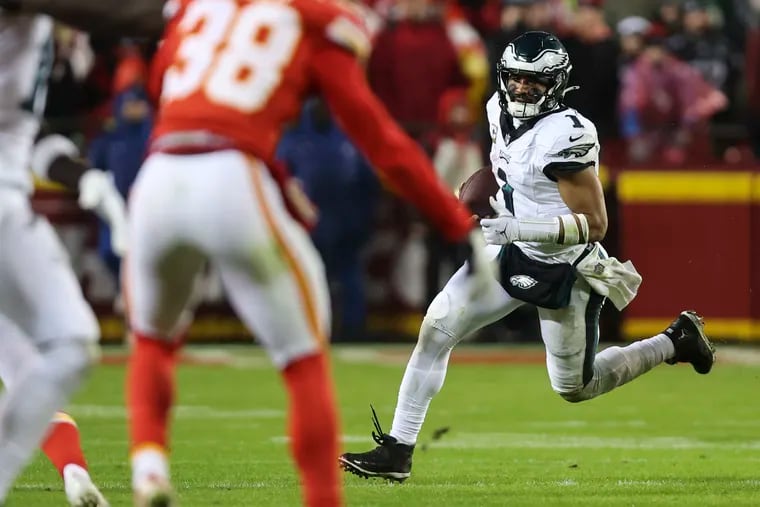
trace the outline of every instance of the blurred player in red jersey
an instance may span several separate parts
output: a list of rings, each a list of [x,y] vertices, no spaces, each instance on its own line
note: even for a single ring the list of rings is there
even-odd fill
[[[297,116],[307,95],[320,92],[347,133],[395,192],[417,205],[449,241],[470,244],[483,240],[473,229],[469,211],[437,180],[429,159],[400,129],[368,87],[360,61],[370,48],[367,34],[350,12],[336,2],[311,0],[185,0],[165,4],[166,23],[162,43],[153,63],[152,85],[160,103],[148,159],[141,170],[130,197],[129,242],[124,284],[135,345],[129,364],[127,394],[130,413],[133,485],[137,505],[173,505],[167,454],[169,413],[173,402],[175,354],[192,317],[192,286],[205,263],[211,262],[221,275],[231,304],[282,372],[290,399],[289,428],[292,449],[304,487],[304,502],[313,507],[342,505],[339,473],[334,461],[339,452],[337,417],[325,346],[329,332],[329,304],[322,263],[299,219],[288,214],[272,159],[284,125]],[[94,25],[106,26],[115,18],[137,19],[140,2],[131,2],[127,12],[105,10],[93,0],[62,2],[29,0],[20,7],[33,10],[36,5],[85,27],[95,11]],[[471,248],[472,286],[475,291],[492,276],[479,246]]]

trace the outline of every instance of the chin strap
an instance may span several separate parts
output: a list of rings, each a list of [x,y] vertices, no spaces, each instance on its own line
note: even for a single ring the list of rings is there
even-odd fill
[[[568,92],[580,89],[580,86],[579,86],[575,85],[577,86],[572,86],[565,88],[566,89],[562,92],[562,96],[564,99],[564,97]]]

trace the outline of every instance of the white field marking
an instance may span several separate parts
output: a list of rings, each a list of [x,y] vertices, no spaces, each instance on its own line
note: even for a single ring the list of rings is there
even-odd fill
[[[567,420],[565,421],[534,421],[525,423],[523,426],[537,428],[585,428],[593,425],[594,428],[603,427],[611,428],[622,427],[643,427],[647,426],[647,422],[642,420],[629,420],[617,421],[613,420],[607,421],[592,421],[578,420]]]
[[[631,486],[635,487],[646,486],[651,486],[658,487],[666,485],[670,483],[677,483],[681,485],[682,481],[676,480],[671,481],[659,480],[618,480],[616,483],[617,486]]]
[[[353,363],[374,363],[379,362],[379,357],[380,355],[377,349],[369,347],[351,347],[341,346],[332,348],[334,356],[343,361]]]
[[[342,345],[333,347],[332,352],[337,359],[352,363],[401,364],[405,364],[414,344],[406,345],[392,345],[375,347],[371,346],[361,346]],[[722,364],[734,364],[754,366],[760,366],[760,347],[755,347],[743,345],[727,345],[719,344],[718,349],[718,361]],[[540,352],[544,350],[540,345],[530,346],[520,345],[516,346],[504,345],[476,344],[465,344],[457,347],[456,351],[468,351],[481,352],[486,358],[488,351],[497,351],[501,353],[508,353],[513,352],[517,355],[527,352]],[[603,347],[610,345],[605,343]]]
[[[369,434],[362,435],[341,435],[340,441],[346,443],[366,443],[369,445],[376,445]],[[271,437],[270,442],[280,444],[285,444],[290,442],[290,437],[286,435],[284,436],[279,436]]]
[[[207,362],[211,365],[218,364],[238,369],[255,369],[274,368],[268,358],[264,355],[260,354],[259,349],[251,347],[250,351],[241,352],[240,350],[236,350],[225,348],[217,348],[213,347],[199,348],[194,348],[183,351],[183,356],[202,362]]]
[[[577,486],[578,482],[574,480],[570,479],[565,479],[560,481],[557,481],[556,485],[560,486]]]
[[[258,481],[228,482],[227,481],[221,482],[211,482],[209,483],[201,481],[183,481],[178,484],[189,489],[190,488],[219,489],[229,490],[252,489],[260,489],[275,486],[274,482],[270,483]]]
[[[280,409],[262,409],[240,410],[219,409],[207,406],[201,406],[179,405],[174,408],[174,417],[184,419],[276,419],[285,417],[285,412]],[[84,417],[104,419],[124,419],[127,415],[125,406],[115,405],[81,405],[75,404],[67,407],[67,412],[76,417]]]
[[[429,444],[431,448],[454,449],[552,449],[565,448],[604,449],[682,450],[705,449],[753,450],[760,449],[760,440],[720,442],[713,442],[681,437],[613,437],[567,436],[552,434],[528,433],[460,433]],[[364,442],[372,446],[372,440],[366,435],[342,435],[342,441],[349,443]],[[274,443],[288,443],[287,437],[272,437]]]
[[[756,366],[760,365],[760,348],[743,346],[730,346],[718,345],[718,361],[721,363],[726,363],[743,365]]]

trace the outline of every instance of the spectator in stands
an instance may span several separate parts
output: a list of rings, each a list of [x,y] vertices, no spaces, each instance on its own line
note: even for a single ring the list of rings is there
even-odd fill
[[[419,140],[436,125],[438,105],[442,95],[449,89],[467,87],[468,83],[461,70],[458,54],[447,32],[443,18],[443,4],[437,0],[399,0],[394,6],[385,25],[376,37],[368,65],[368,76],[371,86],[389,110],[392,115],[413,138]]]
[[[480,145],[473,138],[475,124],[465,92],[456,89],[445,93],[439,105],[439,118],[440,124],[431,143],[433,147],[433,162],[439,177],[455,194],[465,180],[484,165]],[[441,284],[447,280],[462,263],[464,259],[462,252],[440,238],[432,231],[427,238],[426,302],[430,302],[440,292]],[[445,267],[449,268],[448,272],[442,272]]]
[[[571,35],[562,39],[573,63],[570,84],[580,87],[568,94],[565,101],[567,105],[576,109],[595,123],[600,141],[604,145],[611,139],[618,138],[618,122],[616,116],[616,106],[619,86],[617,69],[620,56],[620,48],[614,33],[605,20],[603,9],[604,0],[580,0],[571,29]]]
[[[489,87],[490,70],[488,66],[488,57],[486,45],[483,39],[465,17],[463,11],[454,4],[447,4],[444,23],[449,37],[459,58],[460,67],[468,83],[467,96],[468,102],[471,109],[470,115],[474,118],[484,118],[485,114],[483,106],[485,93]]]
[[[659,37],[650,36],[642,53],[623,73],[620,101],[621,130],[628,143],[629,162],[636,164],[651,163],[675,166],[691,161],[708,161],[712,157],[708,123],[709,118],[727,105],[727,99],[723,93],[705,80],[698,71],[670,54]]]
[[[748,105],[747,120],[751,144],[756,158],[760,159],[760,0],[750,0],[746,14],[747,26],[745,60],[745,74],[746,92]]]
[[[655,13],[652,17],[653,27],[653,32],[663,37],[666,37],[681,32],[681,5],[684,0],[662,0],[659,5]]]
[[[152,112],[145,88],[146,65],[138,52],[128,52],[117,66],[113,81],[114,93],[112,104],[112,116],[104,127],[104,131],[91,142],[88,157],[91,164],[112,174],[117,190],[126,199],[145,156],[145,150],[152,126]],[[101,221],[98,244],[99,253],[113,274],[119,280],[120,258],[113,253],[110,244],[110,232],[107,225]]]
[[[334,122],[324,102],[316,99],[305,104],[299,123],[284,135],[278,147],[278,156],[302,183],[306,193],[318,209],[318,222],[312,233],[314,243],[322,257],[333,298],[335,315],[334,341],[343,341],[364,339],[366,314],[366,300],[361,253],[373,230],[373,217],[379,185],[373,172],[363,157]]]
[[[83,127],[80,116],[89,105],[88,98],[84,82],[92,66],[94,59],[93,53],[89,45],[89,40],[86,34],[61,25],[55,27],[53,42],[53,62],[48,81],[47,99],[44,116],[49,129],[53,131],[74,139],[75,142],[82,142],[81,134]]]
[[[491,92],[493,92],[497,78],[495,73],[497,64],[507,44],[523,32],[532,30],[553,31],[553,17],[551,0],[503,0],[501,15],[500,30],[493,35],[488,43],[489,64],[492,72],[491,77]]]
[[[648,20],[640,16],[629,16],[619,21],[616,27],[621,51],[619,63],[619,75],[623,74],[628,66],[635,61],[642,52],[646,44],[646,37],[652,28],[652,23]]]
[[[738,60],[739,56],[733,53],[728,39],[720,30],[713,21],[710,10],[715,8],[706,0],[688,0],[682,4],[682,30],[667,38],[667,46],[671,53],[681,60],[691,65],[701,73],[704,79],[723,92],[731,100],[734,96],[734,86],[737,82]]]
[[[465,18],[484,38],[488,39],[499,30],[502,5],[502,0],[459,0],[456,4]]]

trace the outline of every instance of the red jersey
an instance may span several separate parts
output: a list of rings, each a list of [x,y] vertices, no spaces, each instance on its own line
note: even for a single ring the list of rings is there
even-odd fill
[[[414,142],[404,134],[369,88],[359,59],[364,58],[370,49],[368,34],[350,9],[334,0],[172,0],[167,4],[168,18],[163,41],[152,63],[151,90],[159,104],[153,135],[154,142],[160,145],[161,139],[173,135],[194,139],[193,134],[206,133],[266,162],[271,163],[284,127],[298,116],[305,98],[318,92],[325,98],[339,123],[394,191],[412,202],[451,240],[462,240],[472,227],[469,211],[439,181],[429,160]]]

